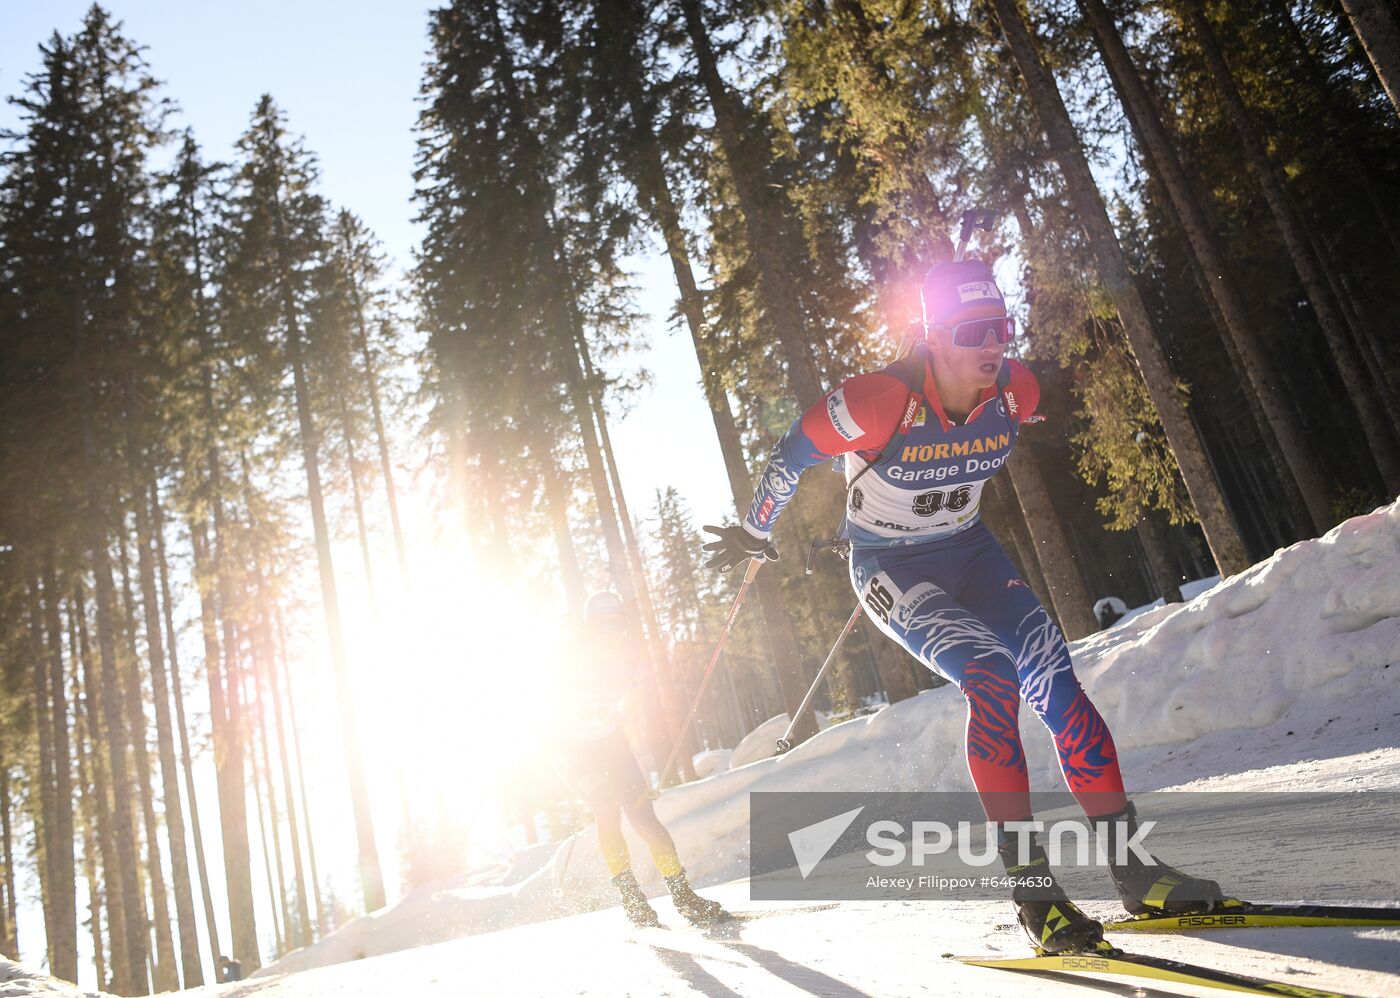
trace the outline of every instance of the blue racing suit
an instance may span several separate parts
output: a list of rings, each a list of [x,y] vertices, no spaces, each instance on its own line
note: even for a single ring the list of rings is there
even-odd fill
[[[803,470],[844,454],[852,584],[876,626],[925,664],[956,684],[968,702],[966,745],[969,770],[989,816],[995,822],[1030,818],[1028,779],[1018,723],[1019,702],[1024,700],[1051,732],[1066,782],[1091,818],[1118,812],[1126,803],[1113,740],[1107,726],[1080,686],[1063,636],[978,515],[982,487],[1008,458],[1021,425],[1034,414],[1040,393],[1033,374],[1017,361],[1007,359],[998,379],[960,425],[948,418],[937,395],[926,346],[880,371],[849,378],[805,412],[776,444],[743,524],[753,535],[767,537]]]

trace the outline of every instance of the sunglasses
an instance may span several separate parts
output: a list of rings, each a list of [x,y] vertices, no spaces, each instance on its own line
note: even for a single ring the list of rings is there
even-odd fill
[[[973,348],[981,347],[989,334],[993,336],[996,343],[1003,345],[1010,343],[1015,335],[1014,319],[1009,316],[966,321],[950,326],[932,325],[929,329],[951,329],[953,344],[960,347]]]

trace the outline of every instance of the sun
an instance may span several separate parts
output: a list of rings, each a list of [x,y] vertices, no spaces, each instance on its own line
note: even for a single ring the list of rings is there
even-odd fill
[[[475,843],[508,837],[501,807],[503,785],[542,736],[540,703],[547,701],[562,659],[564,614],[557,602],[511,582],[504,574],[476,563],[463,539],[440,540],[413,552],[411,589],[381,595],[374,620],[355,628],[364,644],[357,649],[359,700],[364,706],[360,729],[376,810],[402,832],[407,822],[458,828]]]

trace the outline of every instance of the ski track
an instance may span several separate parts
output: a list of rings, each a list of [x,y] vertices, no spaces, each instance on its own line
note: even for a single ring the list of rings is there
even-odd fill
[[[836,907],[768,905],[773,914],[707,934],[685,927],[669,904],[656,904],[667,929],[631,930],[617,907],[357,961],[187,993],[212,998],[302,998],[309,995],[346,998],[409,994],[433,998],[466,993],[487,995],[654,996],[920,996],[1086,995],[1095,990],[1134,996],[1202,995],[1226,993],[1181,985],[1125,984],[1121,978],[1056,978],[965,966],[944,958],[944,953],[1023,956],[1028,950],[1005,902],[845,902]],[[1400,929],[1225,930],[1209,937],[1114,936],[1125,948],[1306,986],[1368,996],[1400,994]],[[706,892],[736,910],[754,909],[742,880]],[[1100,915],[1112,914],[1113,905],[1086,906]]]

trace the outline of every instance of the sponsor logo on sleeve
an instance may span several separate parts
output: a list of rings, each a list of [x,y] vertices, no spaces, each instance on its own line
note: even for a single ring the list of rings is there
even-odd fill
[[[931,599],[937,596],[945,595],[944,591],[932,583],[922,581],[904,593],[895,606],[892,616],[894,621],[902,626],[908,625],[920,607]]]
[[[909,405],[904,406],[904,418],[898,422],[900,430],[908,430],[912,427],[919,427],[924,426],[924,407],[917,404],[919,400],[910,395]]]
[[[826,405],[828,416],[835,430],[848,442],[863,436],[865,432],[854,419],[847,406],[844,396],[844,389],[838,389],[827,396]]]
[[[858,487],[851,489],[849,497],[849,506],[852,511],[859,511],[864,504],[865,498],[864,492]]]
[[[1002,296],[995,284],[989,281],[977,281],[958,285],[958,292],[961,303],[991,299],[1002,300]]]

